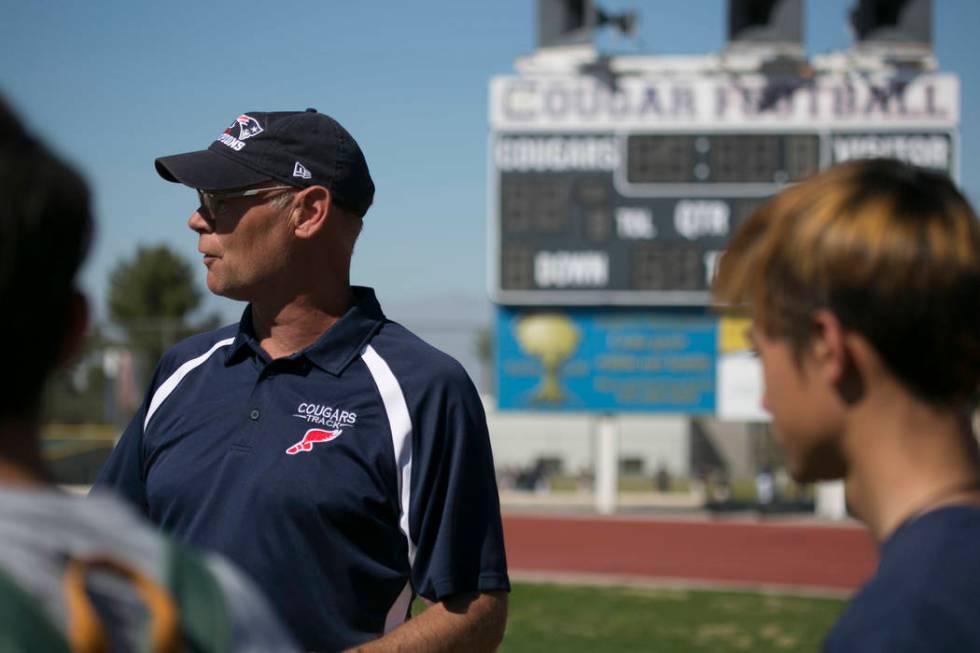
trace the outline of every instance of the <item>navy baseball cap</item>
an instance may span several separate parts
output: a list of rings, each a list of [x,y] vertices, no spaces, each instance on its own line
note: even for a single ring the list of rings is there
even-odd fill
[[[372,203],[375,189],[363,153],[354,139],[336,120],[311,108],[301,112],[251,112],[238,116],[207,149],[157,158],[155,162],[156,170],[165,180],[204,190],[223,190],[246,187],[271,179],[300,188],[316,185],[327,187],[337,205],[360,216],[364,215]]]

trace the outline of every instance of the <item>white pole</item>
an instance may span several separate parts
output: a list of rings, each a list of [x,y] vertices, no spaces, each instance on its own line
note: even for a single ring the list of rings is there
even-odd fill
[[[828,519],[837,520],[842,520],[847,517],[845,487],[844,480],[836,480],[817,483],[815,489],[815,511],[818,516]]]
[[[596,435],[597,441],[595,467],[595,503],[597,512],[601,514],[612,514],[616,511],[618,486],[618,424],[615,416],[607,414],[600,417],[597,422]]]

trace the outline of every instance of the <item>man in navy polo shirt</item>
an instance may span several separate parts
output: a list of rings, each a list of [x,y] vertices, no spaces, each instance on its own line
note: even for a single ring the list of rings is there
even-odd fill
[[[484,411],[473,385],[459,364],[384,316],[372,290],[349,285],[349,260],[375,189],[362,152],[350,134],[332,118],[310,109],[304,112],[243,113],[205,150],[156,159],[157,172],[166,180],[196,188],[201,203],[188,222],[197,234],[211,292],[249,303],[239,324],[187,339],[166,353],[157,367],[145,401],[97,480],[127,496],[163,529],[190,543],[222,552],[253,576],[306,648],[317,650],[494,650],[503,636],[509,587],[496,486]],[[409,619],[409,606],[417,594],[431,604],[422,615]]]

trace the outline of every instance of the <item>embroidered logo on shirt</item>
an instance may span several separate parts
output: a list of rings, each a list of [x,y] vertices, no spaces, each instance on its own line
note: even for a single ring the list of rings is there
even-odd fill
[[[320,429],[309,429],[305,434],[301,440],[286,449],[286,453],[290,455],[295,455],[301,452],[307,452],[311,451],[315,443],[322,443],[331,441],[340,436],[343,431],[340,429],[331,431]]]
[[[356,413],[339,408],[321,404],[303,402],[299,404],[293,416],[308,422],[335,429],[354,425],[357,417]]]

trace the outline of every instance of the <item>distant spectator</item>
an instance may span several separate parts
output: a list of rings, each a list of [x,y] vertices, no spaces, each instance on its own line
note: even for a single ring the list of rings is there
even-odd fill
[[[760,512],[765,513],[769,512],[774,501],[774,481],[773,476],[768,466],[764,466],[757,474],[755,478],[756,493],[757,505]]]
[[[536,493],[541,494],[547,494],[550,490],[548,469],[544,460],[538,458],[532,471],[533,483],[533,488]]]
[[[698,465],[695,470],[691,480],[693,493],[700,495],[705,503],[709,503],[713,500],[712,491],[710,485],[710,469],[703,465]]]
[[[732,497],[731,479],[728,472],[724,467],[720,467],[713,470],[710,481],[713,488],[713,496],[715,501],[719,503],[726,503],[730,501]]]
[[[796,492],[796,485],[784,466],[779,466],[774,472],[773,477],[775,496],[775,501],[780,502],[797,499]]]

